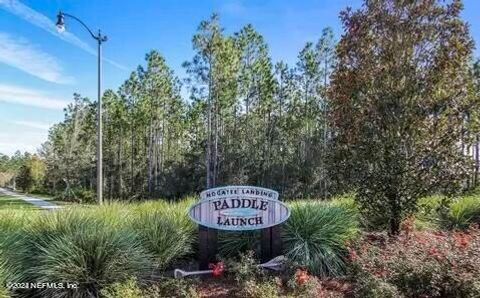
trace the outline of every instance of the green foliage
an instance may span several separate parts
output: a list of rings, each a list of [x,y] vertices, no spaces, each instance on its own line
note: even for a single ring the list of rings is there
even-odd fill
[[[147,284],[141,287],[136,279],[132,278],[122,283],[117,283],[103,290],[102,291],[102,297],[109,298],[161,298],[165,297],[178,298],[200,298],[195,288],[193,280],[184,279],[162,278],[154,283]]]
[[[135,211],[131,225],[136,232],[138,233],[147,249],[154,255],[157,266],[164,269],[175,260],[187,256],[193,252],[193,246],[196,242],[197,233],[195,224],[187,217],[187,206],[193,205],[193,200],[186,200],[180,203],[168,203],[164,202],[146,203],[139,206]]]
[[[250,250],[254,250],[256,254],[260,253],[260,243],[261,233],[255,230],[253,231],[238,232],[228,231],[220,231],[218,235],[218,244],[219,254],[224,257],[235,257]]]
[[[322,202],[312,201],[298,201],[290,204],[291,210],[291,215],[288,221],[284,224],[282,236],[285,254],[290,260],[299,265],[307,267],[310,273],[322,276],[336,276],[345,273],[345,262],[346,246],[348,242],[354,240],[359,231],[356,213],[349,209]]]
[[[27,209],[33,210],[37,209],[38,210],[35,206],[23,200],[19,197],[7,195],[0,194],[0,210],[10,211],[17,210],[29,210]]]
[[[262,277],[262,270],[257,266],[258,262],[253,251],[247,251],[246,253],[242,253],[235,259],[228,259],[225,262],[227,267],[229,271],[228,273],[232,275],[238,284],[242,285],[251,280],[256,280]]]
[[[244,283],[242,289],[242,297],[255,298],[275,298],[279,297],[279,289],[274,280],[271,279],[266,281],[260,281],[260,282],[253,280],[249,280]]]
[[[468,195],[450,198],[443,196],[431,196],[420,199],[418,205],[418,210],[415,215],[416,219],[415,224],[417,229],[439,229],[443,228],[450,229],[466,229],[476,223],[480,223],[480,196],[477,194],[466,194]]]
[[[30,158],[30,154],[26,154],[22,155],[18,150],[14,155],[10,157],[1,153],[0,154],[0,187],[4,187],[9,186],[13,187],[15,184],[15,176],[18,174],[19,170],[26,160]]]
[[[181,82],[158,51],[151,51],[145,57],[144,63],[135,69],[118,90],[106,90],[103,95],[104,111],[104,195],[107,200],[133,200],[159,197],[174,199],[203,190],[206,185],[250,184],[270,187],[281,191],[285,196],[298,198],[308,196],[327,197],[333,193],[326,167],[329,137],[331,132],[328,123],[326,93],[335,60],[335,45],[332,28],[324,29],[318,42],[307,44],[298,57],[298,62],[292,68],[281,62],[274,66],[266,39],[251,25],[246,25],[230,35],[225,32],[217,14],[200,23],[192,39],[194,55],[183,65],[188,76],[184,79],[189,98],[181,96]],[[95,190],[95,137],[97,105],[84,97],[75,93],[73,103],[66,108],[64,120],[51,128],[48,140],[42,147],[41,154],[47,165],[46,186],[50,192],[64,194],[64,199],[90,201],[91,192],[84,198],[76,189]]]
[[[443,214],[448,211],[449,206],[450,202],[450,198],[440,195],[434,195],[420,198],[417,205],[417,210],[415,213],[415,228],[418,230],[433,230],[441,228],[444,224],[445,220]]]
[[[467,25],[460,17],[462,5],[459,1],[453,1],[446,5],[440,1],[431,1],[427,3],[388,0],[384,1],[368,1],[358,10],[346,10],[341,13],[341,18],[346,30],[337,48],[338,65],[333,74],[330,92],[331,118],[334,131],[332,167],[336,167],[335,177],[347,184],[358,187],[357,200],[366,217],[382,214],[391,234],[399,234],[401,221],[415,211],[417,199],[434,192],[451,192],[459,189],[463,180],[469,172],[469,158],[465,156],[459,141],[465,146],[470,146],[474,139],[464,137],[466,126],[475,134],[475,120],[470,122],[466,119],[477,119],[479,101],[471,92],[473,85],[470,66],[473,44]]]
[[[96,194],[94,190],[87,189],[80,187],[70,187],[58,193],[55,196],[56,199],[61,201],[74,202],[86,204],[89,204],[96,203]]]
[[[4,267],[4,262],[3,257],[0,256],[0,298],[8,298],[10,297],[10,293],[8,289],[7,288],[7,284],[11,279],[12,281],[12,276],[9,275],[7,270]]]
[[[248,231],[244,232],[224,231],[219,231],[218,237],[219,247],[219,252],[221,256],[229,258],[236,257],[249,251],[254,251],[256,255],[260,255],[260,245],[261,235],[260,231]],[[329,205],[338,207],[350,211],[356,218],[360,219],[360,223],[365,226],[366,219],[361,218],[356,201],[354,199],[354,193],[348,193],[341,196],[334,197],[329,201]]]
[[[138,285],[136,279],[132,278],[123,283],[116,283],[106,288],[101,291],[102,297],[109,298],[144,298],[142,291]]]
[[[46,173],[46,167],[45,162],[34,155],[34,156],[27,158],[24,163],[20,168],[17,175],[16,180],[17,187],[28,193],[34,191],[41,191],[43,187],[44,180]]]
[[[241,297],[262,298],[279,297],[279,288],[275,279],[267,274],[264,270],[257,266],[258,262],[253,251],[247,251],[246,253],[242,253],[234,259],[228,259],[225,261],[225,265],[228,270],[228,276],[232,276],[239,288],[238,296]]]
[[[455,229],[466,229],[471,225],[475,223],[480,223],[480,196],[471,196],[461,197],[453,201],[449,207],[450,209],[446,221],[445,226]]]
[[[78,297],[89,297],[116,283],[122,284],[132,277],[141,282],[153,272],[154,267],[164,269],[174,262],[191,254],[196,240],[197,227],[187,216],[188,207],[192,205],[195,197],[175,203],[168,203],[163,201],[140,204],[109,204],[101,206],[78,207],[49,213],[3,212],[0,218],[0,273],[5,272],[4,277],[11,281],[22,282],[75,282],[79,284]],[[57,297],[71,294],[70,289],[45,289],[41,291],[42,297]],[[19,294],[25,295],[38,294],[38,291],[18,290]]]
[[[37,218],[34,224],[13,232],[11,236],[2,240],[1,248],[5,263],[5,269],[13,276],[17,276],[17,282],[75,282],[79,284],[76,293],[81,297],[87,297],[98,294],[101,289],[111,284],[125,280],[132,276],[142,277],[150,273],[152,257],[146,252],[136,234],[127,229],[117,229],[101,218],[93,218],[86,209],[78,211],[64,211],[55,213]],[[60,295],[69,295],[72,289],[46,289],[42,290],[43,297],[56,297]]]
[[[405,297],[394,285],[390,284],[375,276],[364,272],[362,272],[357,275],[353,276],[356,283],[354,291],[355,297],[374,298],[400,298]]]
[[[200,296],[197,292],[194,283],[191,279],[182,279],[166,278],[162,278],[156,283],[148,286],[148,287],[144,292],[145,297],[152,298],[161,298],[165,297],[180,298],[199,298]]]

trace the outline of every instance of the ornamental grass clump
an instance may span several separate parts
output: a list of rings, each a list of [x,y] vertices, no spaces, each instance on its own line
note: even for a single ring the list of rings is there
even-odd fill
[[[95,297],[100,293],[101,289],[117,282],[121,282],[132,277],[144,278],[151,273],[152,256],[147,252],[139,238],[132,230],[117,228],[101,218],[92,217],[88,210],[78,209],[73,211],[65,210],[43,215],[37,218],[35,222],[15,232],[9,237],[2,240],[2,248],[3,268],[11,276],[15,276],[15,282],[45,283],[63,283],[65,288],[48,288],[33,290],[20,290],[15,293],[21,296],[38,295],[42,297]],[[66,283],[74,283],[79,287],[75,290],[66,289]]]
[[[291,212],[291,216],[283,226],[283,232],[282,236],[285,255],[293,262],[301,266],[306,268],[313,274],[321,276],[338,276],[344,273],[346,268],[345,264],[346,248],[347,243],[355,238],[359,232],[357,214],[352,209],[339,206],[335,204],[315,201],[298,201],[290,204]]]
[[[130,224],[132,228],[139,236],[142,242],[149,252],[154,255],[156,266],[160,269],[164,269],[170,265],[175,261],[187,256],[193,252],[193,248],[197,238],[197,234],[196,225],[189,219],[187,214],[189,205],[193,204],[193,199],[174,203],[170,203],[161,201],[157,202],[151,202],[138,205],[133,212],[132,219]]]

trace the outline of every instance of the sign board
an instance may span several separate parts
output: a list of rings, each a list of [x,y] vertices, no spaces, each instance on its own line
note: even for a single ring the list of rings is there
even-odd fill
[[[277,192],[266,188],[247,186],[226,186],[206,190],[201,193],[201,200],[189,209],[189,215],[191,219],[200,225],[210,228],[223,230],[240,231],[270,228],[287,220],[290,215],[290,210],[285,204],[279,201]]]

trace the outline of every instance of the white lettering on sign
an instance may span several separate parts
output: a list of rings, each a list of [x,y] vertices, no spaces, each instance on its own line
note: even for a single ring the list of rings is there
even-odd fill
[[[288,219],[290,212],[287,206],[278,200],[278,193],[272,190],[263,188],[247,186],[227,186],[206,190],[201,193],[201,201],[190,208],[189,215],[193,221],[204,226],[217,229],[241,231],[267,228],[281,223]]]

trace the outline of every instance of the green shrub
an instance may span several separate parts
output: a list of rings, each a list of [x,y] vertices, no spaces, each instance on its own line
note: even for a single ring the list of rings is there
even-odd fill
[[[199,298],[200,296],[197,292],[194,284],[194,280],[190,279],[181,279],[167,278],[163,278],[154,284],[148,286],[148,287],[144,292],[145,298],[161,298],[165,297],[178,298]]]
[[[465,197],[461,197],[451,203],[450,207],[450,211],[447,218],[448,222],[446,223],[448,227],[455,229],[464,229],[468,228],[471,224],[476,223],[480,223],[480,196],[469,196]]]
[[[138,285],[135,278],[132,278],[123,283],[116,283],[101,291],[102,297],[107,298],[144,298],[142,291]]]
[[[159,202],[142,204],[137,207],[133,215],[131,223],[132,228],[138,233],[144,245],[155,257],[156,263],[158,267],[164,269],[174,261],[184,257],[192,253],[197,236],[197,231],[196,226],[187,216],[187,207],[194,203],[181,201],[180,203],[173,203]]]
[[[376,277],[373,275],[364,272],[355,276],[355,280],[356,286],[354,290],[354,297],[371,298],[401,298],[405,296],[398,291],[398,289],[393,285],[388,283],[381,279]]]
[[[418,230],[434,230],[440,228],[442,224],[443,220],[442,221],[443,216],[441,215],[443,212],[442,208],[448,208],[449,198],[439,195],[432,195],[419,199],[417,203],[417,210],[415,214],[415,228]]]
[[[63,190],[65,191],[58,192],[55,196],[56,199],[61,201],[74,202],[86,204],[92,204],[96,203],[96,194],[94,190],[84,188],[80,187],[70,187]]]
[[[264,277],[262,269],[257,266],[258,262],[253,251],[247,251],[246,253],[242,253],[236,258],[232,259],[228,259],[224,261],[225,265],[228,269],[228,274],[233,275],[233,279],[238,283],[236,284],[242,285],[251,280],[256,280],[260,279]]]
[[[227,276],[232,277],[235,281],[238,288],[238,297],[263,298],[270,298],[279,297],[279,289],[276,282],[272,277],[268,275],[266,271],[257,266],[258,262],[253,251],[248,251],[245,253],[241,253],[235,258],[231,259],[227,259],[224,261],[226,268],[228,268]]]
[[[117,282],[121,282],[132,276],[142,278],[151,272],[152,257],[146,252],[134,231],[126,229],[119,229],[98,218],[93,217],[85,210],[81,209],[76,211],[61,211],[44,215],[36,220],[34,224],[18,231],[3,242],[2,251],[7,272],[17,277],[16,282],[49,282],[78,283],[78,288],[73,296],[88,297],[97,295],[101,289]],[[42,297],[60,297],[72,295],[72,289],[44,289],[40,292]]]
[[[274,280],[270,279],[270,280],[263,281],[249,280],[244,283],[242,289],[241,293],[241,297],[252,298],[275,298],[280,297],[278,288]]]
[[[343,274],[345,271],[345,263],[344,258],[346,254],[346,246],[347,242],[353,240],[359,231],[356,213],[350,209],[323,202],[311,201],[299,201],[290,204],[291,210],[291,216],[284,226],[282,235],[284,246],[285,255],[292,261],[301,266],[305,266],[313,274],[324,276],[334,276]]]

